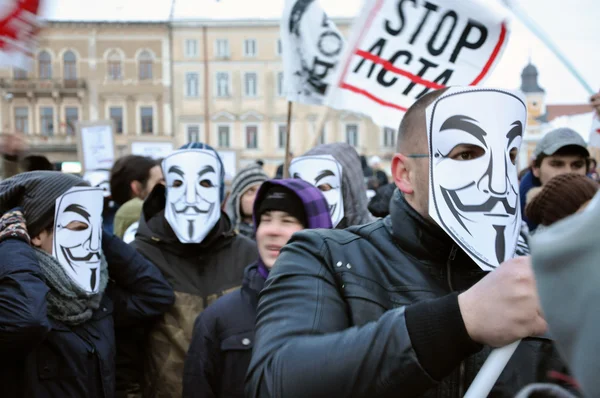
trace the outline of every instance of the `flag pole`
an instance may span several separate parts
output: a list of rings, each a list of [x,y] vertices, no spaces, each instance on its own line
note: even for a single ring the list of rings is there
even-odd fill
[[[285,156],[283,172],[283,178],[289,178],[290,153],[291,129],[292,101],[288,101],[287,116],[286,142],[285,145]]]
[[[524,25],[542,41],[554,54],[563,64],[589,94],[591,95],[595,94],[595,92],[565,55],[560,50],[543,30],[516,4],[514,0],[503,0],[504,4],[522,21]]]

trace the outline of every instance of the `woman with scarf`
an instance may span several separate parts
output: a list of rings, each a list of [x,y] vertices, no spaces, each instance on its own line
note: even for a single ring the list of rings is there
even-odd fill
[[[115,354],[116,350],[115,327],[131,327],[145,324],[165,312],[174,302],[173,291],[155,266],[119,239],[102,231],[102,192],[75,176],[57,172],[37,171],[17,175],[0,183],[0,351],[4,360],[0,366],[2,397],[63,397],[108,398],[116,396]]]
[[[260,188],[253,206],[253,215],[260,260],[246,268],[242,288],[222,297],[202,312],[195,322],[192,340],[185,362],[183,381],[183,397],[223,398],[243,397],[245,375],[250,361],[254,337],[254,330],[258,296],[281,250],[294,233],[304,229],[323,228],[333,228],[327,203],[319,189],[300,179],[268,180]]]

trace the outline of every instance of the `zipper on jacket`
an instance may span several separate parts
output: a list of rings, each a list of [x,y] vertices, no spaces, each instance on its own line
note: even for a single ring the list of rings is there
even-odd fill
[[[446,266],[447,272],[448,285],[451,291],[454,292],[454,286],[453,288],[451,269],[452,271],[451,262],[455,259],[458,249],[457,245],[453,244]],[[465,365],[464,361],[461,361],[459,368],[458,396],[463,398],[464,394],[465,374]]]

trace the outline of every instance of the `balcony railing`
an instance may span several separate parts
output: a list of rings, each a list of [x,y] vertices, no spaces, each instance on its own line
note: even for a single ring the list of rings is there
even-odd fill
[[[80,90],[87,90],[87,85],[86,80],[82,79],[63,80],[55,79],[0,79],[0,87],[12,93],[25,93],[29,92],[40,93],[50,93],[55,91],[67,93],[69,92],[74,93],[78,92]]]

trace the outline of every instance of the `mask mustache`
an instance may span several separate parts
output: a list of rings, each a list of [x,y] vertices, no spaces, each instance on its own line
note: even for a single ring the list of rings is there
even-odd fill
[[[195,205],[189,206],[185,206],[182,210],[178,210],[176,206],[173,203],[173,211],[177,214],[181,214],[186,212],[190,209],[199,214],[205,214],[210,212],[213,206],[213,204],[210,205],[209,209],[205,210],[200,209],[200,208]]]
[[[100,252],[90,252],[89,251],[87,255],[81,257],[77,257],[73,255],[70,249],[66,248],[65,247],[65,251],[68,256],[69,260],[74,261],[81,261],[88,262],[94,258],[95,256],[96,260],[96,261],[100,261]]]
[[[515,207],[511,207],[507,197],[497,198],[499,197],[491,197],[483,203],[478,205],[466,205],[462,203],[455,190],[447,190],[442,187],[442,191],[450,197],[458,210],[465,212],[490,212],[500,202],[508,215],[516,215],[516,202]]]

